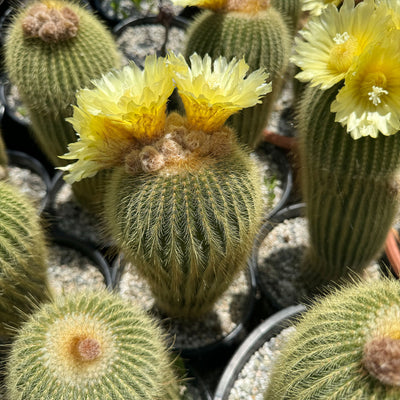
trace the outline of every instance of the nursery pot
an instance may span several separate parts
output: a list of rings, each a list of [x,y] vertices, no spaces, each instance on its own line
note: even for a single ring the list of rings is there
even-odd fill
[[[226,367],[222,375],[215,392],[213,400],[228,400],[233,387],[243,369],[252,357],[264,344],[277,335],[285,328],[291,325],[293,322],[306,308],[302,305],[291,306],[276,313],[263,322],[256,328],[251,333],[236,351]],[[248,398],[260,398],[254,396],[262,396],[266,388],[260,384],[265,381],[265,374],[261,369],[257,375],[257,371],[254,371],[243,378],[249,381],[246,384],[247,387],[257,391],[257,394],[253,393],[248,395]],[[257,382],[259,375],[261,379],[261,382]],[[257,360],[261,363],[263,360]]]

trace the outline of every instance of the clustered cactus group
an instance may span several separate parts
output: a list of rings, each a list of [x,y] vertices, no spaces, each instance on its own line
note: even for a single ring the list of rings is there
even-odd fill
[[[132,62],[121,69],[118,50],[112,35],[92,13],[77,3],[64,0],[33,1],[18,11],[9,28],[5,50],[5,67],[29,112],[33,134],[52,164],[65,172],[65,180],[73,185],[75,195],[88,208],[99,212],[106,232],[149,285],[159,310],[167,317],[194,320],[206,315],[240,272],[246,268],[262,218],[261,175],[249,152],[258,145],[287,74],[290,60],[301,70],[296,77],[307,84],[301,99],[296,99],[302,192],[311,241],[301,265],[300,282],[312,296],[318,289],[320,296],[298,322],[274,368],[265,400],[348,399],[394,400],[400,397],[400,308],[400,283],[386,278],[368,283],[355,278],[380,252],[399,207],[400,135],[400,0],[174,0],[175,4],[205,8],[188,29],[184,55],[148,56],[142,70]],[[0,182],[0,340],[11,344],[6,365],[5,391],[8,400],[92,400],[97,399],[180,400],[179,375],[163,334],[155,322],[135,305],[125,303],[115,292],[81,292],[54,298],[47,276],[47,249],[44,229],[33,206],[7,182]],[[183,105],[181,112],[167,112],[167,103],[175,89]],[[295,40],[302,9],[312,15]],[[342,284],[346,278],[348,283],[323,297],[321,289],[330,283]],[[0,137],[0,168],[6,165],[6,154]]]

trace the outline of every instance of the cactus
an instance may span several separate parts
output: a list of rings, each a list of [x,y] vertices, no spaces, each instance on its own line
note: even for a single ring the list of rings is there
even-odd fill
[[[232,150],[218,160],[199,160],[195,169],[186,168],[172,174],[154,173],[133,175],[120,168],[113,173],[105,196],[104,218],[109,228],[109,233],[116,241],[123,252],[149,284],[159,309],[170,317],[196,318],[206,313],[228,287],[238,272],[246,267],[253,240],[259,225],[261,203],[259,172],[246,153],[239,146],[232,144]],[[233,135],[231,131],[225,129],[220,136]],[[192,132],[188,131],[184,135],[189,139]]]
[[[302,0],[271,0],[271,5],[277,10],[281,12],[285,19],[285,21],[290,28],[290,30],[293,36],[296,33],[302,11]]]
[[[13,336],[13,332],[9,328],[18,328],[27,315],[33,311],[38,303],[50,300],[50,292],[47,281],[47,268],[46,259],[47,253],[43,234],[35,208],[13,187],[4,182],[0,182],[0,336],[5,338]]]
[[[71,104],[75,103],[75,95],[77,90],[90,84],[91,80],[100,77],[103,73],[120,66],[120,57],[110,32],[87,10],[76,3],[59,0],[36,2],[18,12],[9,29],[5,49],[5,67],[11,82],[17,86],[22,101],[28,109],[34,136],[40,148],[54,166],[65,165],[66,162],[58,157],[66,152],[69,143],[77,139],[70,124],[64,120],[72,114]],[[80,188],[74,187],[74,192],[78,198],[87,196],[91,185]]]
[[[247,75],[248,67],[244,60],[228,61],[221,57],[213,62],[210,57],[191,56],[191,68],[182,55],[177,56],[171,53],[167,59],[151,57],[146,58],[144,71],[132,64],[99,80],[93,90],[82,90],[78,95],[78,106],[71,121],[80,135],[80,140],[70,145],[70,151],[65,157],[79,160],[63,169],[70,173],[65,177],[70,183],[113,166],[104,198],[103,216],[108,232],[125,255],[148,281],[160,310],[170,316],[196,318],[207,312],[228,287],[239,271],[246,268],[253,241],[260,223],[263,206],[259,171],[247,152],[238,143],[232,130],[223,123],[237,110],[256,104],[272,88],[266,81],[267,74],[260,70]],[[185,117],[175,113],[166,114],[166,103],[176,85],[186,111]],[[114,99],[112,120],[109,111],[110,99]],[[100,112],[92,113],[94,103]]]
[[[311,81],[302,98],[298,110],[299,149],[303,198],[306,203],[306,215],[309,225],[310,243],[301,268],[301,279],[310,292],[331,281],[336,281],[347,276],[351,270],[359,273],[381,253],[388,232],[398,209],[400,160],[398,156],[400,149],[400,113],[391,103],[400,93],[394,82],[398,81],[400,64],[396,58],[400,48],[400,31],[390,30],[391,15],[385,7],[376,5],[373,0],[366,0],[356,5],[354,0],[345,0],[339,11],[333,3],[325,8],[321,15],[310,20],[297,43],[295,60],[302,70],[297,76],[303,81]],[[329,36],[331,44],[325,48],[321,45]]]
[[[7,363],[6,392],[9,400],[35,400],[39,398],[46,400],[64,399],[79,400],[111,399],[150,400],[176,400],[180,398],[177,378],[161,330],[149,316],[137,306],[125,302],[115,294],[105,291],[85,292],[71,294],[44,305],[21,327],[11,349]]]
[[[355,140],[350,137],[343,126],[335,121],[335,114],[330,111],[330,105],[336,97],[340,83],[325,91],[314,88],[307,88],[299,110],[299,126],[300,154],[302,169],[302,194],[307,206],[306,211],[310,236],[310,245],[306,253],[302,266],[302,280],[311,289],[346,276],[351,271],[360,272],[372,262],[381,252],[388,232],[392,224],[398,208],[399,196],[399,184],[397,176],[400,165],[400,135],[385,136],[380,135],[376,138],[366,137]]]
[[[246,11],[204,10],[194,21],[187,31],[187,38],[185,48],[185,57],[187,58],[195,52],[202,56],[208,54],[214,59],[222,55],[228,59],[244,57],[246,62],[252,70],[263,68],[270,74],[269,78],[272,83],[272,92],[265,96],[262,103],[250,108],[245,109],[231,117],[229,123],[237,133],[240,141],[255,149],[262,139],[262,132],[266,127],[273,105],[281,90],[283,79],[287,66],[292,43],[290,31],[290,27],[285,23],[283,14],[271,6],[258,5],[258,12]],[[246,5],[249,1],[236,2],[232,1],[240,9]],[[249,4],[250,9],[256,6]]]
[[[398,281],[386,279],[378,281],[361,282],[349,284],[314,302],[310,309],[302,315],[293,332],[286,342],[272,369],[267,390],[264,398],[270,400],[303,400],[307,399],[324,400],[360,399],[371,400],[395,400],[400,398],[400,372],[399,367],[400,339],[400,286]]]

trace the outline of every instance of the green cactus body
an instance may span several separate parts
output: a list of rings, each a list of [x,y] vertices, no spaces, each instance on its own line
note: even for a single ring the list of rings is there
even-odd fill
[[[50,296],[47,279],[46,249],[45,242],[36,210],[15,188],[4,182],[0,182],[0,337],[9,338],[13,333],[8,327],[16,328],[20,325],[23,319],[35,309],[37,303],[49,300]]]
[[[334,122],[335,114],[330,111],[330,105],[337,94],[339,86],[337,85],[325,91],[314,88],[307,89],[301,103],[298,117],[303,196],[307,205],[306,210],[310,235],[310,244],[302,266],[303,282],[312,289],[331,281],[336,281],[352,271],[361,272],[382,250],[386,236],[390,228],[398,208],[399,196],[399,187],[398,178],[400,162],[400,135],[385,136],[379,133],[378,138],[364,137],[354,141],[339,123]]]
[[[271,5],[277,10],[281,12],[284,17],[286,22],[290,28],[292,34],[294,35],[297,30],[299,21],[302,11],[302,0],[271,0]]]
[[[58,299],[41,307],[21,328],[12,346],[7,365],[6,387],[8,400],[53,400],[57,399],[74,400],[120,399],[125,400],[178,400],[180,396],[174,368],[160,329],[151,318],[136,306],[126,303],[115,294],[104,291],[75,293]]]
[[[197,318],[206,313],[229,286],[239,271],[245,268],[260,221],[262,205],[259,176],[256,167],[247,154],[234,142],[230,151],[221,157],[200,159],[192,165],[172,170],[161,170],[157,173],[129,174],[122,168],[116,170],[111,177],[105,197],[104,217],[110,233],[126,256],[149,283],[159,309],[170,317]]]
[[[65,118],[72,115],[71,104],[75,103],[75,92],[82,87],[88,87],[92,80],[120,65],[120,57],[111,34],[90,12],[73,2],[54,1],[46,3],[37,2],[22,11],[17,15],[9,29],[5,52],[5,66],[11,82],[17,86],[21,99],[29,111],[34,137],[43,152],[54,166],[66,165],[66,161],[57,157],[66,153],[68,144],[77,140],[75,132]],[[48,17],[49,12],[58,12],[58,19],[53,25],[57,29],[59,21],[65,23],[68,29],[64,35],[57,35],[43,24],[40,19],[41,13]],[[38,33],[33,28],[40,23],[44,25]],[[86,196],[85,190],[79,190],[74,194]],[[76,32],[74,36],[68,37],[70,31]],[[44,4],[54,8],[50,11]]]
[[[384,279],[380,281],[372,281],[349,285],[317,301],[300,319],[277,359],[270,376],[268,388],[265,394],[265,400],[344,400],[396,400],[400,398],[400,371],[398,367],[400,350],[400,286],[398,281]]]
[[[284,74],[287,68],[291,45],[291,36],[281,14],[275,8],[271,7],[255,14],[250,14],[242,12],[218,12],[204,11],[197,17],[188,31],[185,52],[186,59],[195,52],[202,56],[208,54],[214,59],[222,55],[228,59],[244,57],[251,70],[263,68],[270,74],[269,78],[272,82],[272,92],[264,97],[262,103],[250,108],[245,109],[231,117],[229,122],[236,131],[241,142],[255,148],[262,139],[262,133],[265,128],[274,103],[281,90]]]

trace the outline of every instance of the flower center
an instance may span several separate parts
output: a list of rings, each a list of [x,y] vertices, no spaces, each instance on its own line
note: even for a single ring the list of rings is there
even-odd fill
[[[339,72],[347,72],[351,64],[356,53],[357,47],[357,39],[351,36],[346,32],[341,34],[337,33],[333,40],[335,44],[331,50],[329,60],[328,62],[331,68]]]
[[[380,72],[374,72],[367,74],[361,85],[361,92],[366,98],[368,95],[368,100],[372,102],[374,106],[378,106],[381,102],[381,96],[390,94],[386,89],[387,83],[387,79],[384,73]]]

